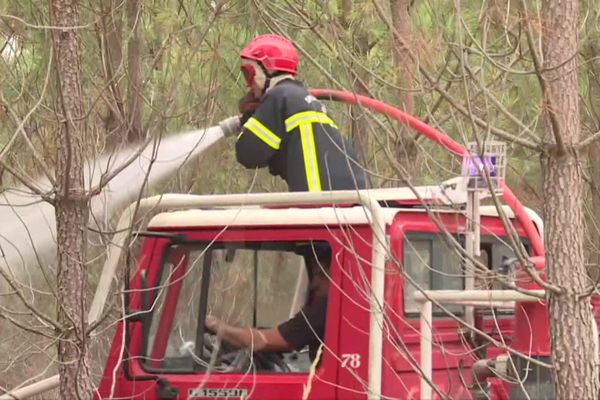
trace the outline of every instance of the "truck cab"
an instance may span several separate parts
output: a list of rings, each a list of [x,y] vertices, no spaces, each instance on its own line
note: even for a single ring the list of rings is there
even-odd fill
[[[429,290],[464,290],[467,275],[463,253],[467,222],[460,201],[430,201],[432,188],[370,190],[367,195],[377,209],[377,216],[358,201],[329,201],[324,193],[319,201],[294,204],[291,196],[278,203],[270,199],[262,204],[257,195],[244,195],[243,206],[228,206],[230,197],[207,208],[202,200],[155,215],[138,235],[141,246],[125,295],[124,317],[118,325],[96,397],[100,398],[178,399],[364,399],[378,398],[421,399],[422,384],[420,307],[416,293]],[[273,328],[296,315],[311,299],[309,287],[312,272],[306,267],[306,255],[317,245],[331,249],[325,330],[315,360],[310,359],[307,348],[284,353],[262,352],[236,348],[207,331],[204,321],[209,314],[238,327]],[[467,334],[464,325],[469,307],[458,304],[432,306],[432,368],[433,398],[473,398],[471,368],[481,358],[492,358],[504,352],[496,343]],[[510,282],[512,272],[506,261],[514,257],[504,225],[495,206],[481,206],[480,264],[486,268],[474,277],[476,288],[497,289],[499,285],[491,276],[505,275]],[[514,325],[514,305],[478,307],[475,322],[482,331],[510,347]],[[372,295],[377,290],[373,272],[383,276],[382,304]],[[513,217],[512,224],[525,247],[529,246],[523,229]],[[542,232],[541,220],[533,211],[526,212]],[[381,346],[373,345],[373,331],[381,333]],[[374,263],[382,249],[381,264]],[[373,319],[375,309],[380,310],[379,319]],[[377,393],[373,392],[372,381],[377,381]]]

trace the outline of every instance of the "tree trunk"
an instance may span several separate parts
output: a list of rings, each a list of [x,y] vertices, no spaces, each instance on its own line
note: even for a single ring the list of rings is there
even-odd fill
[[[92,392],[92,386],[88,359],[87,324],[87,308],[86,295],[88,291],[85,262],[86,230],[88,218],[88,203],[85,195],[83,167],[84,157],[83,151],[85,132],[85,117],[81,84],[80,57],[77,30],[72,28],[52,30],[55,55],[56,88],[59,100],[58,118],[60,122],[58,134],[55,209],[57,225],[57,252],[58,316],[60,324],[64,327],[58,346],[58,353],[60,380],[60,394],[62,399],[90,399]],[[50,0],[50,23],[54,26],[69,27],[80,26],[77,0]]]
[[[102,19],[104,43],[103,47],[105,64],[106,77],[112,96],[114,103],[113,107],[109,108],[105,120],[105,128],[108,133],[117,132],[122,123],[124,113],[123,100],[123,93],[121,81],[123,75],[122,34],[122,25],[123,7],[118,0],[103,0],[102,6]]]
[[[600,142],[596,140],[590,147],[589,152],[590,162],[591,166],[590,170],[591,180],[592,208],[594,215],[591,216],[592,220],[589,225],[588,229],[591,237],[591,248],[589,254],[589,264],[588,273],[593,283],[600,281],[600,216],[597,214],[600,209]]]
[[[141,5],[140,0],[127,0],[127,9],[128,33],[129,37],[128,44],[128,97],[127,102],[128,106],[127,123],[127,137],[130,142],[140,141],[143,137],[143,117],[142,74],[142,32]]]
[[[592,198],[591,222],[587,226],[590,237],[590,244],[588,254],[588,273],[593,282],[600,280],[600,141],[595,141],[590,145],[588,157],[590,167],[589,171],[589,175],[591,179],[590,186],[590,191]],[[587,32],[588,42],[586,46],[587,53],[588,91],[592,121],[590,121],[594,131],[600,130],[600,62],[598,58],[600,55],[600,36],[595,32],[598,15],[598,11],[592,10],[588,24]]]
[[[362,165],[367,166],[369,159],[369,128],[366,119],[366,112],[357,106],[352,106],[350,110],[351,122],[351,132],[352,144],[356,151]],[[353,8],[353,4],[352,0],[342,0],[342,8],[340,18],[340,23],[346,30],[351,32],[352,36],[352,40],[351,47],[356,58],[363,59],[368,55],[369,49],[369,38],[367,33],[359,26],[350,22]],[[361,71],[362,67],[351,62],[350,69],[353,90],[356,94],[369,96],[368,83],[369,79],[369,75],[368,71]],[[371,180],[367,173],[367,182],[370,187]]]
[[[583,241],[585,230],[583,215],[584,184],[578,155],[575,146],[580,136],[580,121],[578,99],[578,0],[565,0],[561,1],[546,1],[542,3],[542,36],[544,96],[546,104],[544,111],[544,121],[548,137],[547,154],[544,158],[544,175],[546,258],[548,279],[563,290],[561,294],[549,293],[549,315],[551,331],[552,361],[554,367],[556,394],[556,399],[597,399],[600,387],[595,362],[597,356],[594,341],[593,316],[590,304],[590,297],[584,295],[588,289],[585,265]]]
[[[412,37],[410,17],[410,9],[412,0],[390,0],[390,5],[393,27],[405,41],[404,44],[396,39],[393,53],[393,57],[395,68],[397,72],[396,84],[401,88],[398,94],[400,109],[409,114],[414,115],[414,98],[413,94],[410,90],[413,84],[414,70],[414,66],[412,61],[406,50],[406,43],[410,43]],[[418,151],[413,133],[406,125],[400,123],[398,136],[395,145],[395,153],[400,163],[408,173],[413,180],[417,171],[417,161]]]
[[[401,37],[405,38],[405,43],[400,42],[395,40],[395,44],[393,54],[394,63],[396,67],[395,69],[398,73],[396,81],[398,85],[403,89],[399,93],[400,108],[411,115],[414,111],[414,98],[410,89],[413,83],[414,67],[406,48],[405,44],[410,42],[412,37],[410,19],[410,12],[411,0],[390,0],[390,7],[394,29],[398,32]]]
[[[600,141],[597,140],[590,145],[589,151],[590,169],[591,182],[592,210],[591,221],[586,229],[590,235],[590,248],[588,252],[588,263],[589,267],[587,268],[588,274],[592,282],[600,281]]]

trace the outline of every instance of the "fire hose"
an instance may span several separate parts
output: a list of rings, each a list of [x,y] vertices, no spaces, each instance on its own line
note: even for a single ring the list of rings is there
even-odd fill
[[[343,91],[327,89],[313,89],[310,93],[317,98],[323,100],[328,100],[341,102],[352,105],[358,105],[372,111],[384,114],[395,120],[402,122],[429,139],[455,155],[463,157],[468,156],[468,150],[456,142],[447,135],[411,115],[404,112],[397,108],[378,100],[365,96]],[[544,256],[544,246],[542,238],[535,226],[528,215],[523,205],[505,183],[501,181],[501,187],[503,191],[503,199],[515,214],[515,216],[523,228],[531,245],[534,256]]]

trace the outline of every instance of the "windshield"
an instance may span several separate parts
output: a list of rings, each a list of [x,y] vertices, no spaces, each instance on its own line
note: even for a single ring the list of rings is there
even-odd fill
[[[159,278],[152,289],[151,320],[146,329],[144,367],[150,370],[181,372],[208,370],[212,353],[216,346],[215,337],[205,332],[204,323],[206,315],[212,315],[231,325],[246,327],[268,328],[276,326],[296,314],[305,303],[308,289],[308,280],[304,258],[298,249],[307,243],[242,243],[212,244],[202,243],[170,246],[165,253]]]

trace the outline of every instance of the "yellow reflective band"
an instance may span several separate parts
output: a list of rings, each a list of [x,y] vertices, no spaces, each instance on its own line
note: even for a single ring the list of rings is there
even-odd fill
[[[314,123],[327,124],[337,129],[337,127],[331,118],[325,114],[321,112],[313,111],[305,111],[297,113],[286,119],[285,123],[286,125],[286,131],[289,132],[304,123]]]
[[[320,176],[313,130],[311,124],[306,122],[299,125],[304,159],[305,169],[309,192],[319,192],[322,190],[321,185]]]
[[[252,117],[244,124],[244,128],[248,129],[250,131],[259,138],[265,143],[269,146],[276,150],[279,150],[281,142],[281,139],[274,133],[258,120]]]

